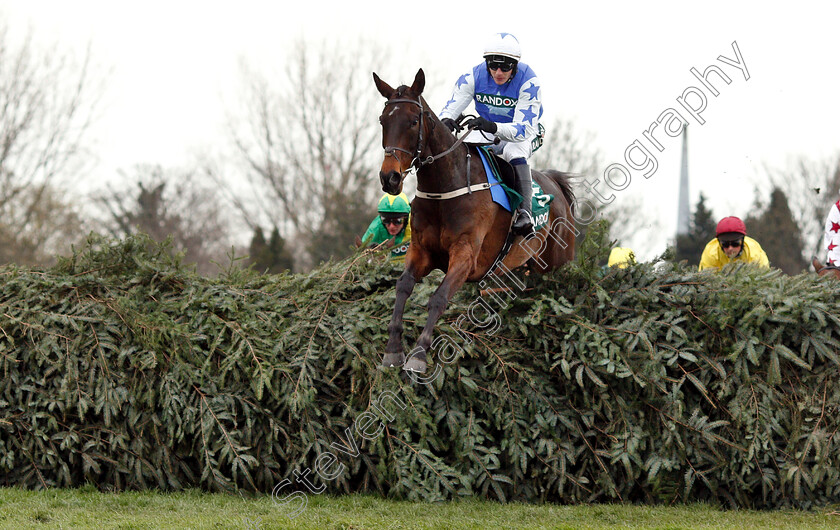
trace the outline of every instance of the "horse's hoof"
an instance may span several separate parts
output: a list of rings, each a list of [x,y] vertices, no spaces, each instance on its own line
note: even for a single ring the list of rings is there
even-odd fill
[[[405,357],[404,353],[400,352],[398,353],[386,353],[383,357],[382,361],[381,366],[385,368],[390,368],[403,366],[405,363]]]
[[[424,373],[427,367],[427,363],[423,360],[416,358],[410,358],[403,367],[403,370],[408,371],[419,373]]]

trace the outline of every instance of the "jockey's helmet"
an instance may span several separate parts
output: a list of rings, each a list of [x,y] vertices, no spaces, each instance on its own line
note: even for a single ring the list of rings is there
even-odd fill
[[[629,265],[635,264],[635,256],[633,250],[625,247],[616,247],[611,250],[609,257],[608,264],[609,267],[617,266],[620,268],[625,268]]]
[[[733,216],[729,216],[720,220],[716,228],[716,237],[724,241],[738,240],[747,235],[746,227],[743,221],[737,217]]]
[[[401,193],[398,195],[384,194],[378,204],[378,212],[385,217],[402,217],[407,216],[410,212],[410,205],[409,200],[405,193]]]
[[[509,33],[495,33],[490,39],[485,46],[484,51],[484,57],[495,56],[501,56],[506,57],[518,62],[521,57],[521,49],[518,39],[513,35]]]

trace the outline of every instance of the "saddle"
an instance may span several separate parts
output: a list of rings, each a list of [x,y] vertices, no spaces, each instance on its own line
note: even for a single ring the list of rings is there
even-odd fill
[[[488,145],[477,145],[479,155],[483,162],[488,181],[491,185],[491,194],[494,201],[509,212],[513,212],[522,200],[521,195],[515,191],[513,181],[515,176],[513,167],[505,160],[497,155]],[[549,206],[555,196],[546,194],[536,180],[532,178],[532,199],[531,210],[535,230],[540,230],[548,221]],[[492,185],[497,183],[501,185]]]
[[[491,185],[491,194],[493,201],[512,213],[520,204],[522,197],[514,188],[515,173],[511,164],[499,156],[488,145],[476,145],[479,155],[483,162],[488,181]],[[549,217],[549,206],[554,197],[553,195],[544,193],[540,185],[532,177],[532,216],[535,230],[540,230],[547,224]],[[509,229],[503,245],[493,264],[484,275],[484,279],[496,270],[511,250],[515,237],[513,231]],[[511,226],[515,217],[515,215],[511,219]]]
[[[484,145],[476,145],[480,153],[484,155],[484,159],[489,166],[493,175],[507,187],[513,189],[515,176],[513,166],[508,162],[496,154],[490,146]]]

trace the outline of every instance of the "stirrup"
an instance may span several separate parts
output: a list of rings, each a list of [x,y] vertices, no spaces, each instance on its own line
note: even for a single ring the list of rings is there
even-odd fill
[[[512,230],[515,234],[525,236],[534,233],[533,219],[531,213],[523,209],[517,209],[517,217],[512,226]]]

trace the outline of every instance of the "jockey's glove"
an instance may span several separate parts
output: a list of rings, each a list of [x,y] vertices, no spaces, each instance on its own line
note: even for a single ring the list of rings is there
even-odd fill
[[[457,126],[456,122],[452,119],[450,118],[443,118],[441,121],[450,131],[454,133]]]
[[[497,130],[497,125],[493,122],[486,119],[482,117],[478,117],[470,120],[466,125],[471,130],[481,130],[487,132],[491,134],[495,134]]]

